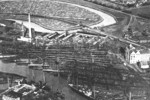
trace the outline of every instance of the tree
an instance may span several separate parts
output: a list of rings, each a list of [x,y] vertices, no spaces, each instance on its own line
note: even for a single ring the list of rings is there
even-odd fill
[[[120,52],[123,56],[125,59],[125,52],[126,54],[125,48],[121,47],[120,48],[119,52],[120,50]]]
[[[141,34],[144,36],[148,36],[147,31],[147,29],[144,29]]]
[[[141,64],[139,60],[136,64],[137,64],[137,66],[141,68]]]

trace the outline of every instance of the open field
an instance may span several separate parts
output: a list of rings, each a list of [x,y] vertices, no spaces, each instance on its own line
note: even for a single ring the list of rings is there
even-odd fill
[[[100,16],[94,13],[82,8],[74,6],[67,4],[55,2],[41,1],[32,1],[28,2],[20,1],[22,2],[10,1],[4,1],[6,2],[1,2],[0,7],[0,12],[3,13],[30,13],[35,15],[48,16],[50,17],[53,16],[66,18],[79,19],[87,20],[87,22],[89,18],[90,20],[91,21],[89,22],[94,23],[98,21],[101,20]],[[66,28],[70,27],[71,25],[66,23],[51,19],[37,18],[31,18],[32,22],[34,22],[43,26],[46,28],[50,29],[59,28],[60,30]],[[27,16],[14,15],[8,14],[1,14],[1,19],[18,19],[27,20]]]

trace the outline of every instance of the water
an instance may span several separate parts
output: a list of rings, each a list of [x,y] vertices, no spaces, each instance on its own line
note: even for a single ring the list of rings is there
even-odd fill
[[[19,66],[21,65],[17,65],[14,63],[4,63],[1,59],[0,61],[0,70],[1,72],[12,73],[24,76],[28,76],[29,74],[29,72],[27,66],[23,65]]]
[[[14,63],[5,63],[0,60],[0,70],[1,72],[14,73],[20,75],[25,76],[29,79],[27,80],[33,80],[37,82],[40,81],[44,81],[45,79],[45,81],[54,91],[58,89],[61,91],[62,91],[63,94],[65,94],[65,100],[88,100],[86,99],[73,91],[68,87],[66,80],[65,80],[61,78],[56,77],[58,76],[54,76],[50,73],[46,73],[48,72],[43,73],[42,71],[38,70],[29,70],[27,66],[23,65],[17,65]],[[44,74],[45,78],[43,76]]]

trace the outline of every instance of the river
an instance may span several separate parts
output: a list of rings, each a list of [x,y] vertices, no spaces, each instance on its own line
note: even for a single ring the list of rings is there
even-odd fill
[[[67,84],[66,80],[65,80],[61,78],[56,77],[58,76],[54,76],[50,73],[46,73],[48,72],[43,73],[42,70],[29,70],[28,66],[22,65],[17,65],[14,63],[4,63],[1,59],[0,61],[0,70],[1,72],[14,73],[20,75],[25,76],[29,79],[27,80],[33,80],[37,82],[40,81],[44,81],[45,78],[45,81],[49,87],[50,86],[54,91],[58,89],[59,89],[60,92],[61,90],[64,95],[65,93],[65,100],[88,100],[86,99],[70,89]],[[43,74],[46,77],[44,78],[43,79]]]

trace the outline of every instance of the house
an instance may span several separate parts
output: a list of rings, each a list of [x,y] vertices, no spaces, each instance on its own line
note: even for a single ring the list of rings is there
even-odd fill
[[[143,49],[135,50],[137,49],[129,50],[128,48],[127,53],[127,57],[128,55],[127,60],[128,60],[130,64],[137,64],[137,62],[140,62],[141,66],[141,68],[149,68],[148,62],[150,61],[150,49]]]

